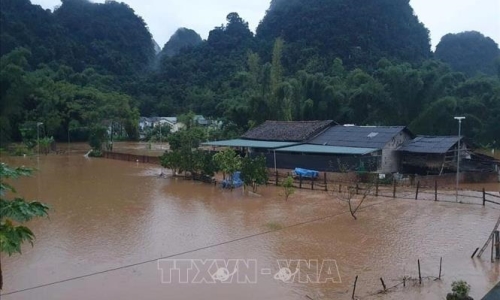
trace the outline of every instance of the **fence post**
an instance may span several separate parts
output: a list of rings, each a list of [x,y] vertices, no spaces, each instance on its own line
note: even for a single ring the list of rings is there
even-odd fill
[[[422,282],[421,271],[420,264],[420,260],[418,258],[418,266],[419,280],[419,281],[420,286]]]
[[[299,189],[302,189],[302,176],[303,175],[299,174]]]
[[[437,180],[435,180],[435,201],[438,201],[437,195],[438,197],[437,193],[438,195],[437,189],[438,185],[437,187]]]
[[[473,253],[471,257],[471,259],[474,258],[474,257],[478,251],[479,249],[480,248],[476,248],[476,249]]]
[[[393,180],[393,198],[396,198],[396,182],[397,181]]]
[[[314,190],[314,180],[316,179],[312,178],[311,179],[311,190]]]
[[[278,186],[278,171],[276,171],[275,174],[275,185]]]
[[[384,293],[386,291],[387,291],[386,285],[382,277],[381,276],[380,280],[382,284],[383,288]]]
[[[353,289],[352,298],[350,299],[355,299],[355,294],[356,288],[358,277],[358,275],[356,275],[354,284]]]
[[[359,193],[359,185],[360,184],[356,183],[356,195],[360,194]]]
[[[376,189],[375,196],[378,197],[379,189],[379,180],[377,176],[376,181]]]
[[[324,174],[324,179],[325,191],[328,191],[327,184],[327,176],[325,171]]]
[[[417,184],[416,191],[415,200],[419,199],[418,198],[419,189],[420,185],[420,181],[418,181]]]
[[[500,231],[496,230],[494,234],[495,240],[494,238],[495,245],[496,259],[500,259]]]
[[[438,279],[441,280],[442,266],[442,256],[440,259],[439,275]]]
[[[495,233],[492,233],[491,236],[491,262],[494,262],[494,251],[495,237]]]
[[[485,206],[486,199],[486,195],[485,188],[482,189],[483,195],[483,206]]]

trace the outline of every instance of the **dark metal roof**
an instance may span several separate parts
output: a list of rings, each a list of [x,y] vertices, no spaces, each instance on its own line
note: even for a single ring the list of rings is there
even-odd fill
[[[406,152],[417,153],[443,154],[449,151],[458,143],[459,137],[457,136],[417,136],[416,138],[406,143],[397,150]]]
[[[491,289],[489,293],[484,296],[481,300],[491,300],[500,299],[500,281],[499,283],[498,283]]]
[[[324,121],[267,121],[257,127],[250,130],[243,135],[242,136],[243,139],[247,139],[269,141],[296,142],[303,142],[314,137],[321,132],[330,126],[334,122],[331,120]]]
[[[329,146],[317,145],[305,144],[300,145],[296,145],[294,146],[281,148],[276,150],[278,152],[285,152],[308,153],[334,154],[353,155],[365,155],[376,151],[379,149],[369,148],[361,148],[347,147]]]
[[[408,134],[412,135],[405,126],[353,126],[345,125],[343,126],[335,126],[327,130],[310,141],[311,144],[348,147],[371,148],[382,149],[399,133],[404,130],[408,132]]]

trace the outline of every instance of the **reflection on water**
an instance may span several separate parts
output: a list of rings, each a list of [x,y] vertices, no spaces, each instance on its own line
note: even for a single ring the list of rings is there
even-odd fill
[[[345,205],[326,193],[299,191],[286,203],[275,187],[261,188],[258,195],[244,194],[241,190],[223,191],[213,186],[177,179],[159,179],[160,167],[102,159],[87,159],[80,155],[42,156],[39,160],[26,158],[9,158],[8,162],[14,165],[28,165],[40,168],[34,177],[15,182],[24,197],[50,203],[50,220],[36,220],[30,224],[37,237],[34,249],[25,245],[22,256],[2,257],[6,293],[148,260],[152,262],[5,296],[1,299],[288,299],[305,299],[306,295],[316,299],[350,299],[354,277],[359,275],[356,295],[364,299],[443,299],[453,280],[464,279],[472,285],[472,296],[479,300],[499,279],[499,263],[489,263],[489,250],[481,260],[471,260],[470,256],[476,247],[482,246],[500,214],[500,210],[490,207],[385,199],[369,200],[355,222],[348,213]],[[177,259],[256,259],[259,270],[257,284],[161,284],[161,274],[154,259],[198,249],[204,249],[173,257]],[[336,259],[342,283],[285,283],[272,278],[280,268],[277,262],[281,259]],[[372,295],[381,289],[380,276],[390,287],[404,276],[418,277],[417,259],[421,260],[423,276],[438,276],[439,258],[443,257],[443,281],[426,281],[423,286],[400,288],[386,295]],[[207,248],[212,245],[267,231],[279,226],[282,230]],[[271,274],[262,274],[264,269],[269,269]],[[307,222],[298,226],[286,226]],[[305,221],[322,219],[316,222]]]

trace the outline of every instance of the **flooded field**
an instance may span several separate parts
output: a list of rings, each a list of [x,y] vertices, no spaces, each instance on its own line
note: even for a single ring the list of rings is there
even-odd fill
[[[285,202],[280,190],[274,187],[262,187],[257,196],[240,191],[222,191],[217,187],[179,179],[159,178],[160,167],[102,159],[89,159],[77,154],[33,158],[1,158],[13,165],[28,165],[39,169],[35,176],[17,181],[16,185],[26,199],[38,199],[51,205],[50,218],[29,223],[37,237],[34,247],[24,246],[22,255],[2,256],[5,289],[1,298],[6,300],[21,299],[237,299],[351,299],[353,280],[358,275],[356,295],[359,299],[444,299],[453,280],[466,280],[472,287],[471,296],[479,300],[500,278],[500,263],[490,263],[488,249],[481,259],[470,259],[472,252],[483,245],[500,214],[500,207],[384,198],[369,199],[363,205],[356,221],[350,216],[346,204],[338,200],[338,196],[324,192],[298,191]],[[226,268],[238,278],[249,279],[246,283],[207,283],[213,278],[205,276],[207,265],[198,265],[205,283],[181,283],[177,277],[182,271],[174,271],[171,283],[162,283],[162,268],[166,271],[171,260],[158,264],[158,259],[206,261],[214,259],[245,261],[247,265]],[[443,260],[442,281],[424,279],[422,286],[409,282],[383,295],[376,295],[381,288],[380,277],[390,287],[396,285],[404,276],[418,278],[417,258],[421,261],[422,277],[438,276],[441,256]],[[326,262],[326,268],[315,274],[314,264],[296,269],[296,260]],[[279,275],[285,260],[290,270],[298,273],[285,283]]]

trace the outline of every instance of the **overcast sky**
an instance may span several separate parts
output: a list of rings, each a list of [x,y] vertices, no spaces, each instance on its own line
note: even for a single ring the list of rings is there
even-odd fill
[[[225,18],[229,12],[238,12],[240,16],[248,22],[253,32],[269,7],[270,0],[139,0],[121,0],[135,10],[135,12],[145,20],[154,38],[162,48],[178,27],[185,27],[193,29],[205,39],[211,29],[225,23]],[[433,48],[437,44],[442,36],[447,33],[454,33],[471,30],[476,30],[493,39],[500,45],[500,0],[411,0],[411,4],[418,17],[426,26],[430,30]],[[40,4],[43,8],[53,9],[56,5],[60,5],[60,0],[30,0],[35,4]],[[95,0],[92,2],[104,2],[104,0]]]

